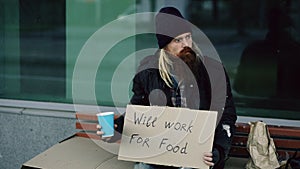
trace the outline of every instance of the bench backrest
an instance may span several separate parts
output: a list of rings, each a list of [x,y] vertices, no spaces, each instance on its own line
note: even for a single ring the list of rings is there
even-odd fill
[[[77,131],[75,135],[80,137],[84,137],[94,139],[100,140],[100,137],[97,135],[96,135],[98,120],[96,114],[80,113],[76,113],[76,127]],[[119,115],[115,115],[115,120],[118,116]]]
[[[271,138],[273,138],[276,148],[278,155],[282,157],[286,157],[288,153],[289,156],[290,155],[294,154],[296,150],[300,148],[300,129],[299,127],[279,126],[271,125],[267,125]],[[230,156],[241,157],[249,157],[249,154],[246,147],[247,143],[248,135],[250,131],[250,125],[246,123],[236,123],[236,132],[233,139],[232,143],[232,147],[230,152]]]

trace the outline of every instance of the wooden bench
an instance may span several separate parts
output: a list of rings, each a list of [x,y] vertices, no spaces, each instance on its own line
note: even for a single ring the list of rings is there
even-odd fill
[[[100,137],[97,135],[96,134],[97,129],[96,127],[98,123],[98,120],[96,114],[78,113],[76,113],[76,127],[77,131],[75,135],[81,137],[89,138],[93,139],[100,140]],[[114,117],[117,118],[117,116]]]
[[[279,157],[286,158],[287,154],[288,155],[290,156],[294,154],[296,150],[300,148],[300,127],[279,126],[273,125],[267,125],[271,138],[273,138],[276,148]],[[248,135],[250,131],[250,125],[246,123],[236,123],[236,132],[233,138],[231,150],[229,155],[233,157],[237,157],[248,158],[249,154],[246,147],[247,143]]]
[[[277,126],[273,125],[268,125],[268,127],[270,134],[273,139],[279,156],[285,158],[287,154],[291,156],[296,150],[300,148],[300,127]],[[231,157],[248,158],[249,154],[246,147],[247,143],[248,136],[250,129],[250,125],[246,123],[236,123],[236,133],[233,138],[232,145],[229,155]],[[100,140],[100,137],[95,134],[97,130],[96,126],[98,122],[95,114],[76,113],[76,127],[77,131],[76,136]],[[117,118],[117,116],[114,117]],[[300,153],[299,154],[300,157]]]

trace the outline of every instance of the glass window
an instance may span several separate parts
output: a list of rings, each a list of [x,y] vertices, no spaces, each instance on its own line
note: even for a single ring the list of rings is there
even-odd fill
[[[66,48],[65,33],[65,0],[54,1],[46,0],[41,1],[37,0],[32,0],[8,1],[8,0],[1,3],[1,23],[1,39],[2,39],[0,56],[1,60],[1,98],[32,100],[61,100],[65,95],[65,77],[65,52]]]
[[[127,15],[135,12],[135,1],[131,0],[119,1],[115,0],[111,1],[95,0],[60,0],[56,1],[46,0],[6,0],[0,2],[0,40],[0,98],[10,99],[72,103],[72,87],[74,67],[80,52],[90,37],[98,30],[105,25],[124,15]],[[113,72],[125,56],[134,51],[134,37],[126,38],[119,42],[108,52],[106,57],[97,68],[97,74],[95,82],[97,87],[96,93],[98,101],[103,105],[113,105],[110,93],[110,82],[112,79]],[[106,43],[110,40],[110,37],[104,37],[99,40],[97,45],[101,46],[101,44]],[[119,27],[116,33],[120,33],[126,27]],[[90,100],[83,100],[79,103],[89,104]],[[86,65],[85,71],[89,73],[87,68],[91,65]]]
[[[267,0],[261,1],[257,0],[251,1],[198,1],[194,0],[189,5],[190,11],[189,15],[192,22],[201,27],[206,34],[213,42],[230,77],[235,100],[238,110],[239,115],[286,118],[299,119],[300,101],[300,91],[299,87],[300,83],[297,75],[300,70],[300,33],[300,22],[299,24],[300,13],[299,8],[300,2],[291,0],[283,1],[277,1]]]
[[[298,79],[300,59],[300,34],[300,2],[296,0],[236,0],[232,1],[220,0],[161,0],[59,0],[55,1],[47,0],[1,0],[0,5],[0,99],[10,99],[68,103],[95,104],[107,106],[123,106],[127,104],[131,95],[131,81],[140,60],[147,54],[154,51],[157,47],[154,31],[153,17],[141,17],[137,18],[131,14],[147,12],[155,12],[163,6],[170,5],[179,8],[187,19],[200,28],[208,37],[216,49],[228,73],[239,115],[282,118],[295,119],[300,119],[300,83]]]

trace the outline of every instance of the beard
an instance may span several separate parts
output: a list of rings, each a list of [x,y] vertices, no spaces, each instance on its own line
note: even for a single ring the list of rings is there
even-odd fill
[[[189,47],[185,47],[179,52],[178,57],[182,60],[187,64],[189,65],[193,63],[194,61],[195,63],[196,57],[196,53]]]
[[[189,47],[184,47],[179,53],[177,56],[188,66],[195,76],[196,76],[199,74],[197,73],[199,68],[198,67],[199,63],[198,65],[199,59],[197,57],[196,53]]]

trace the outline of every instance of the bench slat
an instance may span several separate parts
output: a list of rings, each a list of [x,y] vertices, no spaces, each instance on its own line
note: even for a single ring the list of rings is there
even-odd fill
[[[81,120],[96,121],[98,120],[96,114],[90,114],[80,113],[76,113],[76,119]]]
[[[76,113],[76,119],[79,120],[93,121],[98,122],[98,118],[97,118],[96,114],[86,113]],[[118,118],[120,115],[116,114],[114,115],[114,119]]]
[[[277,138],[273,138],[275,145],[277,149],[296,149],[300,147],[300,140],[294,139],[289,139]],[[247,145],[248,136],[243,136],[235,135],[232,141],[232,145],[245,146]]]
[[[229,156],[234,157],[239,157],[248,158],[250,156],[246,147],[232,146],[229,153]],[[279,157],[281,157],[286,158],[284,157],[288,156],[290,157],[294,155],[295,151],[291,150],[276,150],[277,153]],[[300,157],[300,154],[298,154],[297,157]]]
[[[299,127],[295,127],[281,126],[268,125],[268,129],[271,136],[272,137],[276,136],[291,137],[299,137],[300,139],[300,129]],[[243,133],[248,134],[250,131],[250,125],[246,123],[237,123],[236,126],[237,127],[236,130],[237,133]]]
[[[291,128],[281,127],[283,128],[277,127],[269,127],[269,129],[271,136],[274,135],[278,136],[282,136],[287,137],[287,136],[292,137],[299,137],[300,139],[300,128]],[[300,145],[299,146],[300,148]]]
[[[90,123],[76,122],[76,129],[81,129],[91,131],[97,131],[96,125],[98,124],[96,123]]]

